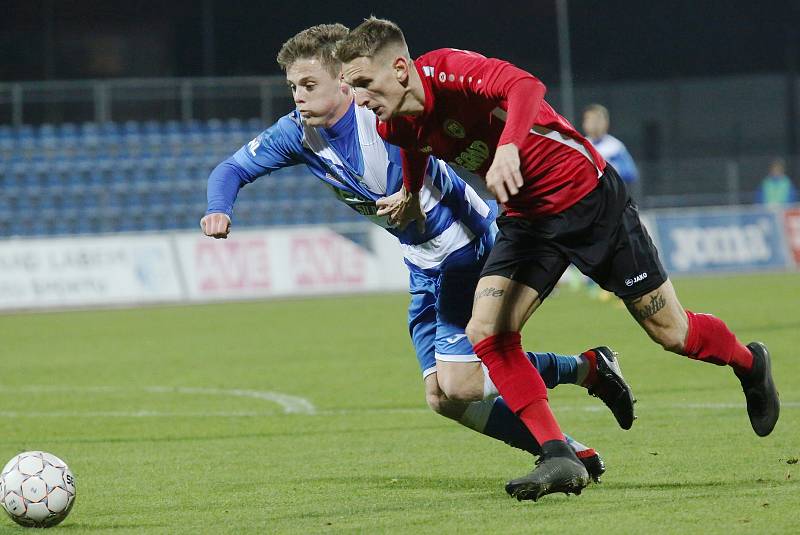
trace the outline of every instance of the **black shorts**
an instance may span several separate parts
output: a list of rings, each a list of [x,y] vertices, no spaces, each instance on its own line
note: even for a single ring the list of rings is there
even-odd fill
[[[499,216],[497,220],[499,231],[496,241],[480,276],[498,275],[519,282],[536,290],[542,300],[550,293],[570,263],[605,289],[626,300],[637,298],[657,288],[667,280],[667,275],[659,259],[657,251],[639,217],[638,211],[621,179],[609,164],[596,189],[562,213],[531,220],[520,217]]]

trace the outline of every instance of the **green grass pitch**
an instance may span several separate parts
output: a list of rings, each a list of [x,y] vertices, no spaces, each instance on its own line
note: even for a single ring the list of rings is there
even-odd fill
[[[505,495],[503,482],[533,468],[529,455],[466,429],[427,410],[405,322],[405,294],[141,309],[0,316],[1,394],[0,463],[29,448],[50,451],[68,461],[77,479],[78,499],[70,517],[57,530],[67,533],[683,533],[800,533],[800,447],[800,369],[798,365],[800,274],[678,279],[675,284],[686,308],[720,315],[744,342],[759,338],[769,345],[784,406],[781,418],[773,435],[761,440],[750,430],[739,386],[731,371],[668,354],[652,344],[618,303],[597,301],[568,291],[549,300],[524,330],[525,348],[572,353],[603,343],[620,351],[623,370],[636,391],[638,419],[631,431],[621,431],[599,401],[569,384],[552,393],[551,403],[565,430],[602,453],[609,468],[602,484],[589,486],[581,496],[548,495],[538,503],[519,503]],[[317,414],[286,413],[268,392],[304,398],[314,405]],[[23,531],[8,519],[0,518],[0,534]]]

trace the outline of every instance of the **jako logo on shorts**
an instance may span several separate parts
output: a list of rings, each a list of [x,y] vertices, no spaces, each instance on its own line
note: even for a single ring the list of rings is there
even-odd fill
[[[647,278],[648,274],[646,273],[640,273],[642,274],[637,275],[633,278],[625,280],[625,285],[629,287],[630,287],[639,282]]]

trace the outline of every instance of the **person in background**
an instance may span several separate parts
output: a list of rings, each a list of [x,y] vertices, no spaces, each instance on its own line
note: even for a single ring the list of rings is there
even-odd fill
[[[639,199],[641,195],[641,186],[639,180],[639,173],[634,161],[626,147],[619,139],[609,134],[610,117],[608,109],[603,105],[596,103],[592,103],[585,108],[583,114],[583,129],[586,136],[601,156],[616,169],[634,199]],[[590,296],[603,301],[610,301],[613,296],[610,292],[604,291],[589,278],[580,276],[576,269],[570,269],[571,273],[569,279],[573,288],[578,288],[582,285],[586,287]]]
[[[765,176],[757,193],[757,201],[765,205],[778,206],[790,204],[798,200],[797,190],[791,180],[786,173],[786,166],[784,160],[780,159],[775,159],[770,163],[768,175]]]
[[[630,190],[635,189],[631,186],[639,181],[639,173],[633,159],[624,144],[618,139],[608,133],[610,122],[609,110],[601,104],[593,103],[586,107],[583,114],[583,130],[588,139],[605,160],[613,166]]]

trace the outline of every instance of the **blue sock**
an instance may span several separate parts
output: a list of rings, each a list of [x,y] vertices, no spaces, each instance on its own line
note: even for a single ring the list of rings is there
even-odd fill
[[[512,412],[500,396],[492,400],[487,400],[471,403],[465,413],[459,421],[463,425],[514,447],[535,455],[541,455],[541,447],[519,418]],[[577,451],[585,450],[587,447],[576,441],[571,437],[565,434],[566,441]]]
[[[521,449],[535,455],[541,455],[540,445],[521,421],[506,404],[500,396],[492,400],[475,403],[491,403],[491,409],[482,429],[467,424],[462,416],[461,423],[491,437],[500,440],[513,447]],[[471,406],[476,404],[472,402]]]
[[[575,357],[560,355],[552,353],[539,353],[527,352],[528,357],[539,372],[548,389],[552,389],[561,384],[575,384],[577,380],[578,363]]]
[[[500,396],[496,398],[470,403],[459,421],[463,425],[507,444],[535,455],[541,455],[541,447],[527,428],[506,404]],[[559,355],[552,353],[536,353],[528,352],[527,355],[542,377],[547,387],[551,389],[560,384],[573,384],[577,382],[578,363],[574,356]],[[574,440],[567,436],[568,442]],[[581,448],[586,447],[576,442]]]

